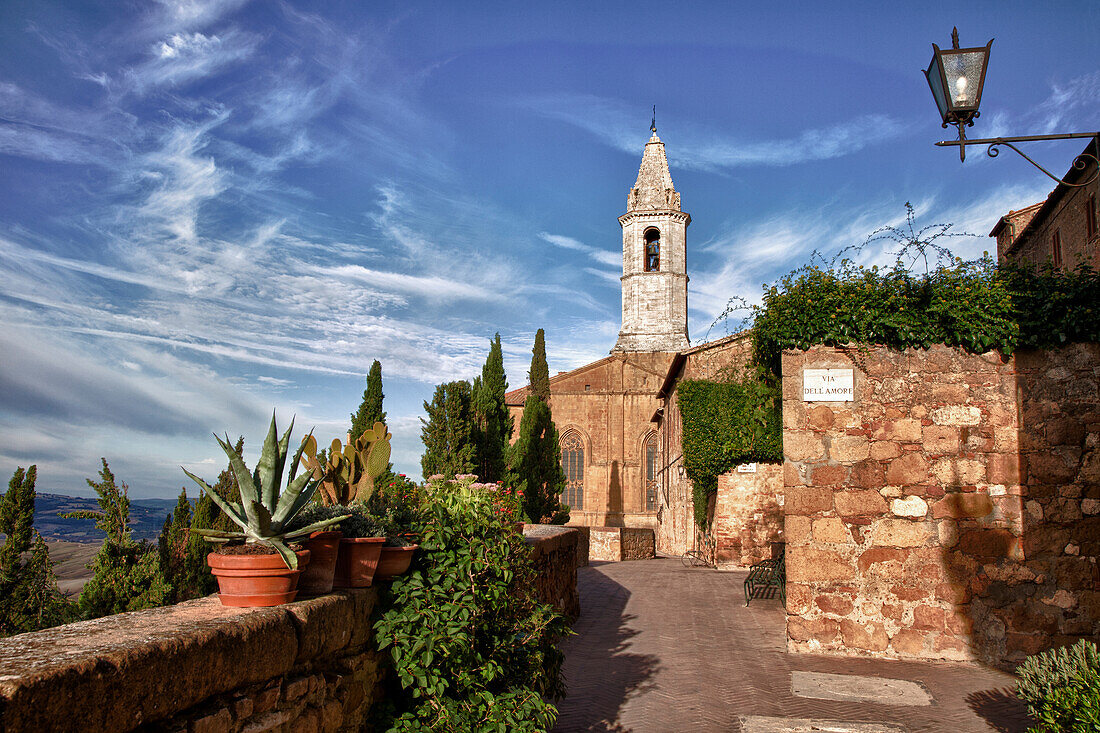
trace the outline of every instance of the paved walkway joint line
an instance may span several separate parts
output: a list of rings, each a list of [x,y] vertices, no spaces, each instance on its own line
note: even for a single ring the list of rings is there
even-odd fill
[[[828,700],[867,702],[904,706],[930,706],[933,699],[924,688],[916,682],[878,677],[798,671],[793,671],[791,677],[791,689],[793,694],[800,697]]]
[[[741,719],[741,733],[906,733],[905,729],[896,726],[873,723],[850,723],[839,721],[808,719],[800,719],[760,716],[746,716]]]

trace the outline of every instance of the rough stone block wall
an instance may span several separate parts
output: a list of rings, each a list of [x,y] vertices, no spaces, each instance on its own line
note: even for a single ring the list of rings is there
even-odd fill
[[[278,731],[362,731],[372,705],[381,698],[387,660],[372,649],[370,617],[378,596],[376,588],[340,592],[272,608],[246,609],[224,607],[215,596],[151,610],[122,614],[0,639],[0,731],[30,731],[114,733],[133,730],[202,733]],[[576,529],[530,525],[524,530],[538,572],[537,595],[573,619],[580,613],[576,582]]]
[[[12,731],[93,731],[168,730],[221,731],[302,729],[332,731],[358,729],[380,691],[382,669],[378,655],[370,649],[369,617],[378,595],[374,588],[342,592],[274,608],[235,609],[222,606],[215,596],[152,610],[122,614],[11,637],[0,641],[0,729]]]
[[[605,527],[590,527],[589,532],[589,560],[613,562],[651,558],[655,557],[655,535],[653,529],[643,528]]]
[[[784,517],[782,504],[784,500],[783,469],[781,464],[757,463],[755,473],[726,472],[718,477],[713,529],[716,540],[716,558],[719,565],[747,566],[773,556],[774,548],[783,542]]]
[[[825,346],[783,355],[788,637],[791,650],[918,658],[973,660],[1011,666],[1030,653],[1100,633],[1097,562],[1100,546],[1100,513],[1097,446],[1100,440],[1099,346],[1091,343],[1003,359],[996,353],[972,355],[943,346],[900,352],[879,347],[845,352]],[[803,368],[853,368],[856,377],[854,403],[802,402]]]
[[[553,606],[561,613],[574,621],[580,614],[580,603],[576,580],[577,557],[581,532],[577,529],[550,525],[526,525],[524,532],[525,538],[532,550],[532,558],[537,571],[536,592],[540,600]]]
[[[589,527],[589,561],[616,562],[621,560],[621,541],[619,528],[613,527]]]
[[[585,526],[580,527],[570,527],[577,531],[577,547],[575,557],[577,567],[588,566],[589,560],[590,528]]]
[[[647,559],[655,557],[655,540],[653,530],[645,528],[620,528],[620,540],[621,560],[632,560]]]

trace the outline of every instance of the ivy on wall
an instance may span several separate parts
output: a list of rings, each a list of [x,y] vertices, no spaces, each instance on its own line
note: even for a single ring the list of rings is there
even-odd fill
[[[682,380],[677,388],[682,424],[682,444],[686,474],[692,480],[695,521],[701,526],[706,526],[708,497],[717,490],[717,477],[740,463],[759,461],[769,462],[782,461],[781,398],[778,381],[764,378],[758,371],[745,375],[742,379],[723,382],[700,380]]]

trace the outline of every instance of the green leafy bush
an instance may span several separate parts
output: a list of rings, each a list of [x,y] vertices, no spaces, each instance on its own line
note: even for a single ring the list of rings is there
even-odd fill
[[[503,510],[509,502],[499,502],[498,490],[466,481],[434,482],[428,487],[420,529],[421,547],[410,573],[396,580],[379,605],[382,612],[374,627],[379,648],[390,655],[397,683],[389,695],[377,727],[394,731],[541,731],[552,727],[557,711],[547,699],[562,697],[561,654],[553,644],[568,631],[566,620],[534,597],[535,577],[527,545]]]
[[[367,504],[368,509],[383,527],[387,546],[407,546],[417,542],[420,510],[423,499],[423,489],[402,474],[396,474],[392,481],[378,488],[371,496]]]
[[[806,349],[814,345],[876,344],[900,349],[944,344],[980,354],[995,348],[1007,355],[1022,347],[1055,347],[1068,342],[1100,340],[1100,273],[1084,265],[1071,272],[997,264],[988,257],[972,262],[956,262],[925,274],[915,274],[899,266],[889,269],[858,267],[846,262],[838,268],[805,267],[786,275],[778,284],[766,288],[762,305],[754,308],[753,329],[754,360],[778,376],[783,349]]]
[[[708,497],[717,490],[717,477],[741,463],[757,461],[772,462],[783,460],[781,425],[781,396],[777,381],[766,377],[760,370],[754,370],[740,380],[721,382],[698,380],[684,380],[679,383],[677,392],[682,421],[682,444],[686,474],[692,480],[695,521],[701,526],[706,526]]]
[[[1080,640],[1076,645],[1047,651],[1028,658],[1018,669],[1017,696],[1027,703],[1029,711],[1038,724],[1030,730],[1034,733],[1089,733],[1100,730],[1100,653],[1092,642]]]

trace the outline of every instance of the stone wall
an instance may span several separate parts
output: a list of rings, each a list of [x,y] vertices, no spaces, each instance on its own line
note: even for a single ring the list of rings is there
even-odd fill
[[[614,562],[630,560],[646,559],[655,557],[655,543],[653,530],[644,528],[600,527],[590,527],[589,532],[589,560]]]
[[[719,566],[729,565],[746,566],[774,556],[775,548],[783,542],[783,469],[781,464],[753,463],[754,472],[731,471],[718,476],[714,513],[713,529],[716,541],[716,559]]]
[[[529,525],[524,528],[525,539],[532,549],[532,559],[537,570],[536,593],[541,600],[554,606],[559,612],[573,620],[580,616],[580,603],[576,580],[577,557],[580,533],[577,529],[550,525]]]
[[[372,649],[370,617],[378,596],[375,588],[338,592],[273,608],[243,609],[222,606],[215,596],[147,611],[128,613],[0,639],[0,731],[93,731],[108,733],[136,730],[213,733],[248,731],[359,731],[373,704],[381,697],[386,660]],[[537,595],[574,619],[580,612],[576,583],[576,531],[569,528],[529,525],[524,529],[538,573]]]
[[[1030,653],[1100,633],[1100,454],[1100,391],[1097,386],[1100,345],[1086,344],[1002,359],[998,353],[971,355],[943,346],[901,352],[882,348],[845,351],[827,347],[783,354],[783,389],[789,646],[792,650],[916,658],[975,660],[1011,666]],[[801,393],[803,368],[831,368],[854,369],[855,402],[803,402]]]
[[[11,637],[0,642],[0,730],[126,732],[132,729],[198,731],[283,730],[356,730],[380,692],[381,667],[378,655],[370,649],[369,617],[378,595],[374,588],[343,592],[269,609],[235,609],[222,606],[215,596],[158,609],[122,614]]]

